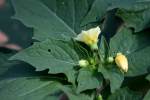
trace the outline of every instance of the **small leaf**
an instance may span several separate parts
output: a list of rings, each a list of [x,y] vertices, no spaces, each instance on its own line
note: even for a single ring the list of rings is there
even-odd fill
[[[100,45],[99,49],[101,58],[103,61],[108,60],[106,59],[110,56],[109,53],[109,46],[104,36],[102,36],[101,39]]]
[[[144,99],[142,100],[149,100],[150,96],[150,90],[149,90],[144,97]]]
[[[68,82],[70,82],[75,86],[76,86],[75,81],[76,83],[77,73],[75,70],[70,70],[66,72],[63,73],[67,76],[68,80]]]
[[[146,78],[146,79],[150,81],[150,73]]]
[[[77,81],[78,82],[77,93],[79,93],[86,90],[90,89],[94,89],[102,86],[102,78],[101,74],[97,73],[95,73],[91,70],[87,68],[84,68],[80,69]]]
[[[111,92],[113,93],[114,92],[118,89],[119,89],[124,79],[124,75],[121,73],[119,69],[116,69],[118,68],[114,65],[107,65],[103,66],[99,66],[98,71],[102,73],[105,79],[110,81]]]
[[[59,87],[57,88],[59,88],[68,96],[69,100],[93,100],[94,98],[94,97],[83,93],[77,94],[75,93],[73,89],[71,89],[71,86],[65,86],[59,85]]]

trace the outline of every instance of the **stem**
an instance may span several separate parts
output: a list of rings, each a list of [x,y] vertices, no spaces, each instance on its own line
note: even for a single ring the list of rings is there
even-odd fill
[[[96,91],[96,97],[100,94],[101,94],[102,91],[108,86],[110,82],[108,80],[104,80],[103,85],[102,86],[97,88]]]

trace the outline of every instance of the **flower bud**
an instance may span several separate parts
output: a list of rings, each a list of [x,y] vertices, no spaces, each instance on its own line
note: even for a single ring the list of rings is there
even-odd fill
[[[78,62],[80,67],[87,67],[89,64],[90,63],[86,60],[83,59]]]
[[[127,72],[128,70],[128,61],[126,57],[126,56],[121,53],[117,53],[117,56],[115,57],[115,61],[117,65],[122,71]]]
[[[103,100],[102,95],[98,95],[97,100]]]
[[[113,63],[114,62],[114,58],[112,57],[108,57],[107,60],[108,63]]]

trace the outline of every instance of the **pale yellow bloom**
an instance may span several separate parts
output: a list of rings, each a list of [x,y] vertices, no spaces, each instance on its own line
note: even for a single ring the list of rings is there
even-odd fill
[[[128,70],[128,61],[126,57],[126,56],[121,53],[117,53],[117,56],[115,57],[115,61],[117,65],[122,71],[127,72]]]
[[[89,64],[90,63],[86,60],[82,59],[78,62],[80,67],[87,67]]]
[[[85,30],[81,30],[83,31],[75,38],[76,40],[84,43],[88,45],[92,48],[97,48],[98,37],[101,31],[99,27],[95,27],[95,28],[90,29],[86,31]]]

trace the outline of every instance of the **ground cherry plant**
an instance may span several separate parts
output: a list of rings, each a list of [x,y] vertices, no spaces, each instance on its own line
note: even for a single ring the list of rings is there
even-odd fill
[[[150,0],[0,0],[0,64],[1,62],[0,71],[0,100],[149,100],[150,98],[150,42]]]

